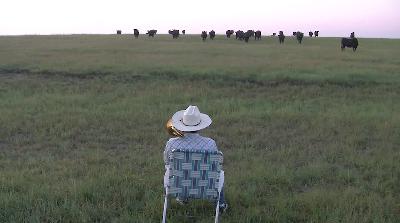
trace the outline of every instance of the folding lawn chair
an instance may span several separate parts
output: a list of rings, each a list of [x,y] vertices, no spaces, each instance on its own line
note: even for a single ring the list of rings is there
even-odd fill
[[[219,219],[219,200],[224,181],[224,172],[222,169],[223,156],[222,152],[218,151],[213,152],[201,150],[184,150],[176,149],[171,152],[169,156],[169,165],[166,165],[166,170],[164,178],[165,197],[162,222],[166,223],[166,213],[168,205],[168,197],[173,197],[181,200],[196,199],[205,199],[216,202],[215,221],[217,223]]]

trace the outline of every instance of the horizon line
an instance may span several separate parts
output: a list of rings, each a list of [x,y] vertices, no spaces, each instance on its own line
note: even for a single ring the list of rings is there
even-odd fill
[[[0,34],[0,37],[4,37],[11,36],[9,37],[28,36],[62,36],[83,35],[117,35],[115,36],[124,35],[133,35],[133,33],[124,33],[120,34],[112,33],[60,33],[40,34],[31,34],[27,33],[29,34]],[[400,39],[400,37],[374,37],[368,36],[370,37],[362,36],[356,36],[357,38],[372,39]],[[310,37],[304,33],[305,35],[304,36],[308,38],[344,38],[348,36],[323,36],[316,37],[314,36]],[[190,35],[199,35],[202,33],[187,33],[184,35],[185,34],[180,34],[181,36]],[[168,33],[158,33],[155,35],[171,35]],[[216,33],[216,35],[221,36],[226,36],[226,34],[222,33]],[[267,37],[271,37],[274,35],[270,34],[272,35],[261,35]],[[294,36],[290,34],[285,36],[289,37]],[[143,35],[147,36],[147,34],[143,33],[139,35]],[[278,32],[275,33],[278,34]]]

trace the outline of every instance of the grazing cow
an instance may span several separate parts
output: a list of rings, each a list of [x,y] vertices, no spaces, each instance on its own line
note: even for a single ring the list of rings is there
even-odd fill
[[[258,29],[255,33],[255,40],[260,40],[261,38],[261,31],[259,30]]]
[[[234,30],[227,30],[226,33],[227,38],[230,38],[231,36],[234,32]]]
[[[341,50],[343,51],[346,47],[351,48],[353,48],[354,53],[355,52],[358,46],[358,39],[356,38],[342,38],[341,43]]]
[[[304,38],[304,33],[303,33],[299,31],[297,31],[296,34],[296,38],[298,41],[300,45],[302,42],[303,36]]]
[[[243,40],[244,38],[244,32],[240,30],[239,30],[235,32],[236,38],[236,39]]]
[[[276,33],[273,33],[272,36],[276,36]]]
[[[139,30],[138,29],[134,29],[134,37],[137,38],[139,37]]]
[[[309,33],[309,37],[313,37],[313,33],[314,34],[311,30]]]
[[[205,41],[207,37],[207,32],[206,31],[202,31],[202,32],[201,36],[203,41]]]
[[[173,29],[174,30],[169,30],[168,33],[172,35],[173,39],[177,39],[179,36],[179,30]]]
[[[122,33],[122,31],[121,30],[117,30],[117,35],[121,35]]]
[[[150,37],[154,37],[157,32],[157,30],[148,30],[146,34]]]
[[[319,31],[315,31],[314,34],[315,37],[318,37],[319,35]]]
[[[210,38],[212,41],[215,37],[215,31],[213,30],[212,29],[209,33]]]
[[[184,30],[182,30],[182,34],[185,35],[186,31]]]
[[[278,34],[279,39],[279,43],[282,44],[283,44],[285,39],[285,35],[284,35],[283,31],[279,31],[279,36]]]

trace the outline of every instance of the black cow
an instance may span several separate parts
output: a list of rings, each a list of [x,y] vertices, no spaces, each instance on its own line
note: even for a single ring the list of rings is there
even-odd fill
[[[146,34],[150,37],[154,37],[157,32],[157,30],[148,30]]]
[[[292,33],[294,37],[295,36],[297,35],[297,32],[294,32]]]
[[[314,34],[311,30],[309,33],[309,37],[313,37],[313,33]]]
[[[213,30],[212,29],[209,33],[210,38],[212,41],[215,37],[215,31]]]
[[[117,35],[121,35],[122,33],[122,31],[121,30],[117,30]]]
[[[247,32],[243,34],[243,38],[247,44],[248,40],[249,42],[249,38],[255,36],[255,34],[254,30],[248,30]]]
[[[186,31],[184,30],[182,30],[182,34],[185,35]]]
[[[249,38],[254,36],[254,31],[253,30],[249,30],[243,34],[243,38],[247,44],[248,40],[249,42]]]
[[[227,30],[226,33],[227,38],[230,38],[231,36],[234,32],[234,30]]]
[[[342,38],[341,43],[341,50],[343,51],[346,47],[351,48],[353,48],[354,53],[355,52],[358,46],[358,39],[356,38]]]
[[[272,36],[276,36],[276,33],[273,33]]]
[[[298,41],[300,45],[302,42],[303,36],[304,38],[304,33],[303,33],[299,31],[297,31],[296,34],[296,38]]]
[[[255,40],[260,40],[261,38],[261,31],[259,30],[258,29],[255,33]]]
[[[243,40],[244,38],[244,32],[240,30],[239,30],[235,32],[235,35],[236,39]]]
[[[179,36],[179,30],[172,29],[174,30],[169,30],[168,33],[172,35],[173,39],[177,39]]]
[[[279,43],[282,44],[283,44],[285,39],[285,35],[284,35],[283,31],[279,31],[279,36],[278,34],[279,39]]]
[[[314,34],[315,37],[318,37],[319,35],[319,31],[315,31]]]
[[[350,38],[355,38],[355,33],[353,31],[350,35]]]
[[[206,31],[202,31],[202,32],[201,36],[203,41],[205,41],[207,37],[207,32]]]
[[[138,29],[134,29],[134,37],[137,38],[139,37],[139,30]]]

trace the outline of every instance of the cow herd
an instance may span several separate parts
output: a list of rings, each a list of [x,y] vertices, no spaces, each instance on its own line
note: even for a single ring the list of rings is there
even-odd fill
[[[254,37],[254,40],[261,40],[262,35],[260,30],[255,31],[253,30],[248,30],[245,32],[241,30],[233,31],[235,30],[226,30],[226,37],[229,38],[234,34],[236,39],[247,43],[250,39]],[[341,48],[343,51],[346,47],[353,48],[353,51],[356,51],[358,44],[358,40],[355,36],[353,31],[349,38],[341,38]],[[216,34],[214,30],[209,31],[211,32],[203,31],[200,36],[202,40],[206,41],[208,37],[212,40],[215,38]],[[172,37],[174,39],[179,39],[180,33],[185,36],[186,32],[184,29],[180,32],[180,30],[173,29],[167,31]],[[292,33],[300,45],[301,44],[304,36],[304,32],[296,31]],[[284,44],[285,38],[283,31],[279,31],[278,38],[280,44]],[[148,30],[146,33],[149,37],[153,37],[157,34],[157,30]],[[309,31],[309,37],[319,37],[319,31],[313,31],[315,32]],[[134,37],[137,38],[139,37],[139,30],[134,28]],[[117,30],[117,34],[120,35],[122,34],[122,30]],[[272,36],[275,37],[277,33],[273,33]]]

